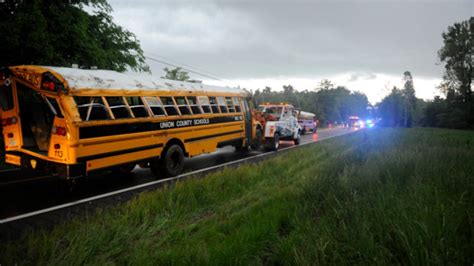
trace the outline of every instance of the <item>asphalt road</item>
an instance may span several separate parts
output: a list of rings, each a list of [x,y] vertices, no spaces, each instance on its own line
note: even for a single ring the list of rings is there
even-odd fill
[[[149,169],[144,169],[136,167],[131,174],[120,176],[109,174],[104,174],[85,179],[76,186],[72,192],[67,189],[66,183],[62,180],[48,178],[35,180],[7,185],[0,185],[0,219],[9,217],[65,203],[74,201],[149,182],[156,179]],[[189,172],[241,159],[263,153],[260,151],[252,151],[245,153],[236,153],[233,147],[226,147],[217,150],[216,152],[191,158],[185,160],[185,172]],[[315,134],[310,133],[301,137],[301,144],[315,142],[336,136],[352,132],[354,129],[338,128],[322,130]],[[292,141],[280,141],[280,149],[294,145]]]

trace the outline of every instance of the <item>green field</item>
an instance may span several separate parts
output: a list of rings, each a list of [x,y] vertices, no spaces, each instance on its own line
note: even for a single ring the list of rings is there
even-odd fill
[[[0,261],[1,265],[26,264],[136,264],[140,265],[175,264],[434,264],[472,264],[474,260],[474,132],[436,129],[376,129],[364,131],[296,149],[275,158],[253,165],[247,165],[213,174],[203,179],[188,180],[162,190],[143,194],[135,200],[113,209],[101,211],[95,215],[78,219],[75,223],[62,225],[52,232],[35,232],[14,243],[0,244]]]

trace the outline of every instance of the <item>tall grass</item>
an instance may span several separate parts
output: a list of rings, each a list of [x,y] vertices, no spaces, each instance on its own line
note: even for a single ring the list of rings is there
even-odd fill
[[[61,226],[51,232],[32,232],[16,242],[0,244],[0,262],[7,264],[104,264],[112,262],[119,264],[316,264],[469,264],[473,263],[474,165],[474,132],[427,129],[378,129],[371,131],[364,131],[289,152],[282,156],[253,165],[224,170],[202,179],[188,180],[162,190],[143,194],[126,204]]]

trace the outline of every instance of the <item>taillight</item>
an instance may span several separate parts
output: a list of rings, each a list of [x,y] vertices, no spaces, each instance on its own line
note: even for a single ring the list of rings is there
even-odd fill
[[[52,133],[55,134],[62,136],[66,136],[66,128],[62,127],[58,127],[54,126],[52,130]]]
[[[42,83],[42,89],[44,90],[55,91],[55,86],[54,82],[50,81],[46,81]]]
[[[16,117],[8,117],[10,118],[2,119],[2,126],[6,126],[15,125],[18,121]]]

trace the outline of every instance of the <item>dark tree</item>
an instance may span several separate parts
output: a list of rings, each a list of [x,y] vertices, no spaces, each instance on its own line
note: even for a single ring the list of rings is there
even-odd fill
[[[430,105],[430,112],[432,113],[436,110],[441,112],[437,116],[437,122],[438,126],[459,128],[474,128],[474,100],[472,96],[474,73],[474,16],[467,20],[448,27],[447,31],[442,34],[444,45],[438,52],[440,60],[445,63],[445,73],[443,82],[440,87],[446,96],[446,102],[441,105],[435,102]],[[433,121],[433,119],[428,120]]]
[[[109,69],[119,71],[124,71],[128,69],[139,71],[150,71],[145,63],[145,59],[139,43],[134,34],[115,24],[110,14],[112,9],[106,0],[30,0],[28,1],[0,1],[0,31],[2,35],[2,44],[0,50],[0,66],[27,64],[63,66],[70,66],[77,63],[81,68],[89,68],[95,66],[101,69]],[[90,14],[84,10],[84,6],[88,6],[93,10]]]
[[[472,100],[472,83],[474,76],[474,72],[473,68],[474,64],[474,17],[471,17],[469,20],[449,26],[447,31],[442,34],[444,45],[438,52],[440,60],[445,63],[445,74],[444,79],[450,88],[454,89],[456,93],[462,96],[464,101],[469,102]]]
[[[413,122],[413,118],[415,114],[416,108],[417,99],[415,95],[415,91],[413,82],[413,78],[410,72],[406,70],[403,74],[403,80],[405,81],[403,90],[402,91],[404,97],[403,110],[403,126],[406,127],[411,127]]]
[[[382,120],[382,125],[392,127],[399,127],[404,125],[404,119],[403,115],[405,107],[405,98],[403,93],[399,88],[394,87],[389,95],[384,98],[378,105],[378,109],[380,113]]]

